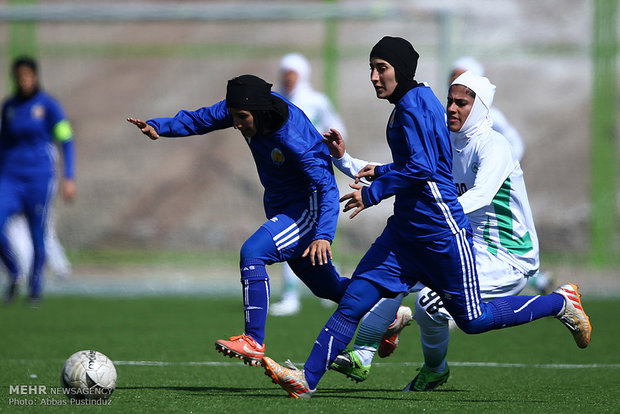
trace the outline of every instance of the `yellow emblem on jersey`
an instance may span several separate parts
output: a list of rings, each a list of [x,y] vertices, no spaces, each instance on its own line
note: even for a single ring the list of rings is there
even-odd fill
[[[271,158],[273,162],[277,165],[281,165],[284,163],[285,159],[284,155],[280,149],[278,148],[274,148],[271,153]]]
[[[45,108],[41,105],[34,105],[31,109],[31,116],[35,119],[43,119],[45,116]]]

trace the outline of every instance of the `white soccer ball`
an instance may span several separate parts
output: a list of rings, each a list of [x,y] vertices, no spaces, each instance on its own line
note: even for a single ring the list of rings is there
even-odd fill
[[[61,373],[61,382],[64,392],[69,398],[99,400],[108,398],[114,390],[116,386],[117,374],[114,364],[106,355],[94,350],[83,350],[75,353],[66,360]]]

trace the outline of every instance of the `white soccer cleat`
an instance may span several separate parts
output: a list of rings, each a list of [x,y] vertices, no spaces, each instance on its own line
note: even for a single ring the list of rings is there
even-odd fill
[[[301,308],[300,301],[298,298],[294,298],[288,297],[270,306],[269,313],[274,316],[288,316],[298,314]]]
[[[564,298],[564,306],[561,312],[556,316],[572,333],[576,343],[581,348],[586,348],[590,342],[592,329],[589,318],[583,309],[578,291],[578,286],[571,284],[565,284],[556,289],[553,293],[561,294]]]
[[[406,306],[400,306],[397,312],[396,317],[392,324],[388,328],[381,341],[378,348],[378,353],[379,357],[384,358],[392,354],[398,346],[400,333],[406,326],[410,325],[411,321],[413,318],[411,309]]]

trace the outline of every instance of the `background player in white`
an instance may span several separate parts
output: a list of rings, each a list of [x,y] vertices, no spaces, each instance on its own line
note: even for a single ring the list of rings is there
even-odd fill
[[[32,264],[33,252],[32,241],[28,225],[25,216],[21,215],[15,215],[7,222],[7,233],[18,262],[20,266],[21,275],[26,275],[30,274]],[[61,279],[66,279],[70,277],[72,270],[71,264],[67,257],[64,249],[57,235],[53,215],[53,211],[50,211],[46,228],[45,240],[46,260],[45,266],[48,268],[52,275]]]
[[[328,132],[331,127],[340,131],[344,139],[346,139],[346,132],[343,122],[327,96],[313,89],[310,82],[311,67],[308,61],[302,54],[292,53],[284,56],[280,61],[279,72],[281,87],[280,93],[303,111],[320,133]],[[301,308],[299,279],[295,275],[289,265],[285,261],[282,265],[283,277],[283,287],[281,300],[271,305],[269,311],[273,316],[286,316],[298,313]]]
[[[466,72],[452,83],[448,96],[447,111],[453,154],[453,175],[459,194],[459,200],[473,228],[476,263],[483,301],[499,297],[518,294],[524,287],[528,278],[536,273],[539,266],[537,237],[520,166],[505,138],[492,129],[488,109],[492,103],[495,87],[485,78]],[[420,372],[404,390],[409,391],[430,391],[448,380],[449,370],[446,361],[449,338],[448,322],[451,318],[436,293],[425,287],[419,292],[415,307],[415,318],[420,326],[425,363]],[[396,300],[383,300],[363,320],[354,349],[346,351],[337,358],[332,368],[358,381],[366,380],[380,335],[392,319]],[[333,156],[341,158],[333,160],[339,169],[345,161],[348,167],[341,170],[352,177],[365,161],[354,159],[344,152],[344,144],[338,139],[332,141],[326,140]],[[397,320],[400,330],[411,320],[401,306]]]

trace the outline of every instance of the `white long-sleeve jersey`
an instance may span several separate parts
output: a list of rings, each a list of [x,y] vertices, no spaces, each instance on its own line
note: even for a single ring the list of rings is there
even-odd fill
[[[334,128],[340,132],[342,136],[346,139],[346,130],[343,122],[326,95],[315,90],[307,83],[300,83],[287,98],[304,112],[318,131],[322,133],[328,132],[330,128]]]
[[[453,175],[459,194],[459,200],[471,224],[474,234],[474,242],[483,244],[490,253],[507,262],[527,276],[535,274],[539,267],[539,244],[528,199],[522,170],[505,137],[493,130],[488,129],[484,132],[470,137],[451,133],[453,152]]]
[[[345,151],[344,155],[340,158],[332,158],[332,162],[336,168],[346,175],[354,179],[356,174],[363,168],[367,165],[381,165],[375,162],[370,162],[352,157],[350,154]],[[360,180],[364,185],[370,185],[370,183],[365,177]]]
[[[512,151],[508,142],[501,134],[489,129],[486,133],[464,140],[453,140],[453,173],[459,196],[459,200],[471,224],[474,234],[474,243],[481,245],[492,254],[511,265],[527,276],[533,276],[539,269],[539,244],[528,199],[522,170]],[[334,165],[342,172],[352,178],[366,165],[375,163],[355,158],[345,152],[344,156],[338,159],[332,158]]]

